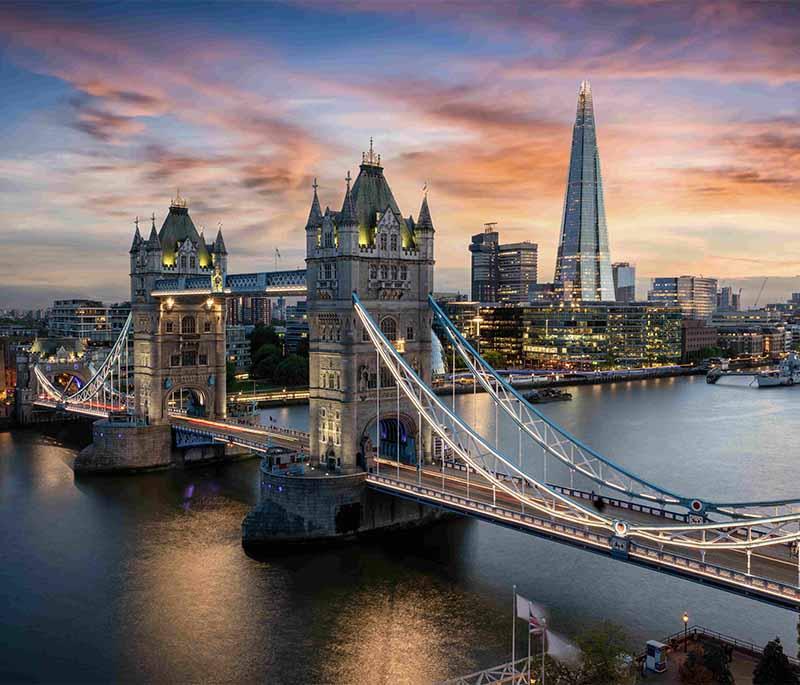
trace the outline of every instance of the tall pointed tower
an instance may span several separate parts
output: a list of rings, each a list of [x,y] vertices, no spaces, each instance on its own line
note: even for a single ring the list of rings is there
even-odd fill
[[[571,154],[554,281],[568,297],[592,301],[614,301],[615,297],[609,249],[602,183],[591,88],[588,81],[583,81],[580,87],[575,124],[573,130]]]
[[[375,349],[353,310],[352,293],[357,292],[365,307],[380,324],[382,330],[426,382],[431,382],[431,313],[426,300],[433,287],[434,227],[426,195],[422,200],[417,220],[400,212],[371,141],[369,152],[363,154],[358,176],[353,183],[348,171],[341,211],[321,210],[316,185],[306,226],[309,340],[310,350],[310,455],[312,460],[346,471],[364,469],[367,457],[375,453],[410,464],[430,455],[431,433],[427,424],[419,425],[418,412],[404,396],[400,397],[390,373],[382,365],[379,382]],[[376,413],[380,387],[380,418]]]

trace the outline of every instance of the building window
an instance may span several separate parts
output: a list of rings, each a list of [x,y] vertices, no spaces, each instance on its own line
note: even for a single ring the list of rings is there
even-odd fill
[[[194,334],[196,331],[196,322],[194,316],[184,316],[181,321],[181,334]]]
[[[398,272],[397,266],[393,265],[391,268],[391,272],[392,280],[397,280]]]
[[[165,331],[168,333],[172,333],[174,330],[174,322],[170,320],[167,320],[165,324]]]
[[[412,326],[408,326],[407,328],[406,335],[406,341],[410,341],[414,340],[414,330]]]
[[[370,273],[370,279],[374,280],[377,279],[378,271],[377,272],[377,267],[375,265],[371,265],[370,268],[369,275]]]
[[[207,354],[202,353],[198,355],[198,364],[202,366],[204,366],[208,364],[208,359]]]
[[[406,266],[404,265],[403,264],[400,268],[400,279],[404,281],[407,280],[408,276],[408,270]]]
[[[195,269],[196,267],[196,258],[193,256],[191,256],[190,259],[190,267],[191,269]]]
[[[181,268],[184,269],[187,267],[187,261],[185,256],[181,256]]]
[[[181,354],[181,366],[195,366],[197,362],[197,352],[194,350],[183,350]]]
[[[207,333],[211,332],[212,323],[208,320],[207,319],[204,323],[204,332]]]
[[[381,330],[388,340],[392,342],[396,341],[397,337],[397,323],[395,319],[391,317],[385,317],[381,322]]]
[[[397,250],[397,236],[392,234],[391,239],[391,250],[393,251]]]
[[[382,280],[388,280],[388,269],[386,265],[381,265],[380,269],[381,279]]]
[[[327,262],[324,266],[324,276],[325,280],[331,280],[332,278],[332,265],[328,263]]]
[[[380,239],[380,249],[385,250],[387,246],[387,241],[386,236],[385,234],[381,234]]]
[[[362,328],[362,342],[369,342],[370,338],[366,327]]]
[[[174,367],[180,366],[180,363],[181,359],[179,354],[173,354],[170,358],[170,365]]]

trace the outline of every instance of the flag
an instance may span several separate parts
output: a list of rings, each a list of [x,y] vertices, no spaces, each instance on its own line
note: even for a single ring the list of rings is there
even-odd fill
[[[518,594],[516,596],[516,607],[517,617],[528,622],[529,634],[541,635],[546,632],[546,622],[544,614],[544,609],[530,600]]]

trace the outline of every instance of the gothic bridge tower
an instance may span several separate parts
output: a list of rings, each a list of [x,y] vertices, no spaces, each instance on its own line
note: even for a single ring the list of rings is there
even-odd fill
[[[402,214],[383,173],[381,161],[370,143],[369,152],[363,154],[359,174],[351,188],[349,171],[341,211],[321,210],[316,185],[306,228],[309,337],[310,341],[310,412],[311,458],[347,471],[359,469],[376,450],[385,457],[411,463],[430,454],[430,428],[418,425],[417,410],[401,395],[398,413],[396,390],[391,375],[383,364],[381,375],[380,420],[375,416],[378,384],[376,353],[353,309],[351,296],[354,290],[383,331],[427,383],[431,378],[431,315],[426,298],[433,288],[434,229],[425,195],[417,219]]]
[[[189,214],[187,202],[179,194],[170,204],[168,214],[160,230],[156,229],[153,215],[149,239],[143,240],[137,224],[130,252],[131,296],[134,338],[134,380],[137,415],[153,424],[165,423],[171,411],[214,418],[224,417],[226,386],[224,279],[227,269],[227,254],[220,226],[215,241],[207,244],[202,232],[198,233]],[[196,294],[186,294],[186,290],[197,290]],[[174,285],[175,295],[169,294]]]

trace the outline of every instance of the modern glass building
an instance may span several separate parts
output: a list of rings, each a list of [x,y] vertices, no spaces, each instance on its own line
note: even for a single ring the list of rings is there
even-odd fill
[[[529,241],[503,244],[499,244],[499,233],[494,229],[495,223],[486,224],[485,232],[473,235],[469,248],[471,253],[471,296],[474,301],[488,304],[511,302],[527,302],[529,287],[537,282],[538,256],[538,245]]]
[[[574,126],[560,240],[558,250],[554,281],[557,287],[571,294],[571,298],[587,301],[614,301],[615,297],[609,249],[600,164],[597,142],[591,88],[588,81],[583,81],[580,86],[576,118]]]
[[[617,302],[632,302],[636,300],[635,293],[635,266],[627,262],[617,262],[612,265],[612,270],[615,293],[615,298]]]
[[[667,306],[675,306],[680,307],[684,317],[697,319],[710,320],[716,308],[717,292],[717,280],[712,278],[689,276],[679,276],[681,277],[653,278],[652,287],[648,294],[648,300]]]

